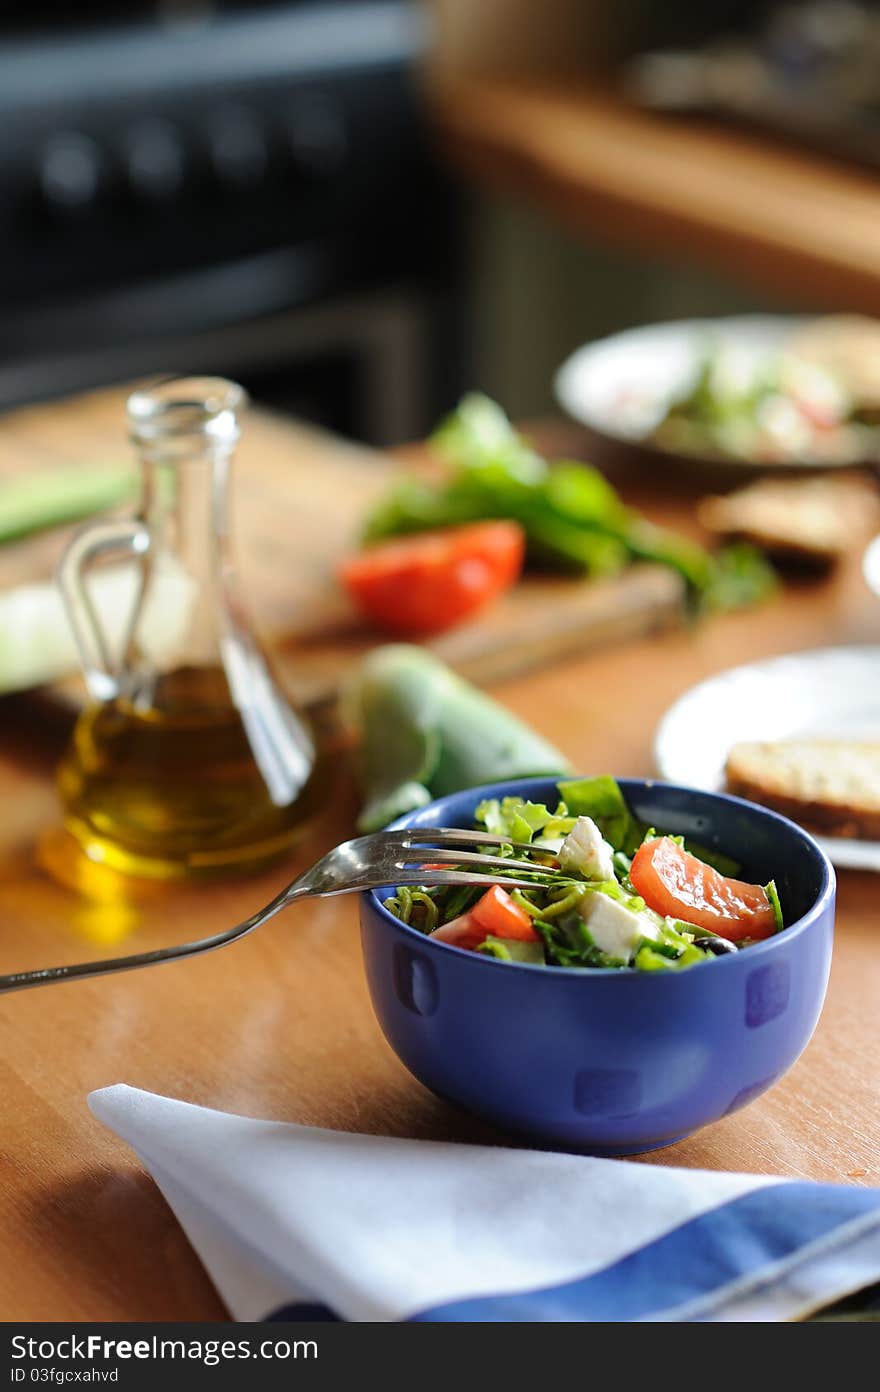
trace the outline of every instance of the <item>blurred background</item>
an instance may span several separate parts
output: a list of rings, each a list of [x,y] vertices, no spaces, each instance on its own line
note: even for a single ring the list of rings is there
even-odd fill
[[[3,6],[0,18],[0,282],[0,408],[165,369],[219,372],[247,382],[255,398],[374,444],[421,436],[467,385],[479,384],[516,416],[549,410],[553,370],[578,343],[624,326],[662,318],[763,309],[880,309],[880,263],[867,232],[846,210],[873,216],[880,102],[880,15],[875,4],[817,0],[793,6],[734,0],[654,5],[645,0],[248,0],[37,1]],[[731,220],[717,194],[729,167]],[[767,149],[780,153],[780,169],[767,166]]]

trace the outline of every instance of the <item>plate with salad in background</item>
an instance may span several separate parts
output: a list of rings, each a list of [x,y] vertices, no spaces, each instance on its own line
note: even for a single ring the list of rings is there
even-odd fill
[[[626,331],[581,347],[561,367],[554,382],[558,399],[567,412],[604,440],[714,469],[753,470],[829,469],[874,464],[880,460],[880,322],[858,316],[821,317],[749,315],[662,323]]]

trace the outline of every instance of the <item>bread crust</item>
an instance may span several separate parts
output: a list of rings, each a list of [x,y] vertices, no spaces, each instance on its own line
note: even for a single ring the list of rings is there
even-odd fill
[[[819,569],[826,568],[852,550],[859,548],[880,525],[880,503],[875,486],[859,474],[847,473],[831,478],[763,479],[728,495],[707,497],[697,506],[700,523],[718,535],[744,539],[782,560]]]
[[[802,741],[752,742],[735,745],[728,756],[725,773],[728,791],[777,811],[810,829],[841,837],[880,841],[880,744],[825,740]],[[846,776],[846,765],[855,760],[864,763],[863,787],[854,790],[852,778]]]

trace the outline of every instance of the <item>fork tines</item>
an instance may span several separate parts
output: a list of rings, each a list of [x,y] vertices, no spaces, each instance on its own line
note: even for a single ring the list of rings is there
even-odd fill
[[[515,870],[520,873],[552,878],[564,874],[560,869],[525,859],[520,856],[492,856],[462,848],[472,844],[509,845],[516,851],[532,852],[536,849],[531,844],[514,842],[486,833],[444,828],[412,828],[404,833],[400,841],[402,852],[401,863],[408,866],[422,864],[460,866],[477,866],[484,870]],[[405,855],[406,850],[417,851],[421,842],[424,846],[424,855]]]
[[[454,828],[429,828],[415,827],[406,829],[400,833],[403,843],[414,845],[421,843],[439,845],[462,845],[485,844],[499,846],[503,844],[510,845],[513,849],[533,852],[542,850],[530,843],[522,843],[503,836],[498,836],[487,832]]]

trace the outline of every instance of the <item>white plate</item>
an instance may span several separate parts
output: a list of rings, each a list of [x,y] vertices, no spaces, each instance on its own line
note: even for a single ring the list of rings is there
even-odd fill
[[[773,740],[806,736],[880,739],[880,646],[852,646],[800,652],[727,670],[687,691],[667,712],[658,729],[653,750],[659,774],[668,781],[714,791],[724,789],[724,767],[731,745],[742,740]],[[880,871],[880,842],[822,837],[818,839],[836,866]]]
[[[866,582],[874,594],[880,597],[880,536],[876,536],[868,546],[863,558],[863,571]]]
[[[599,435],[618,444],[630,444],[664,459],[673,458],[714,470],[766,471],[791,467],[729,457],[705,458],[666,451],[646,438],[664,416],[670,398],[687,390],[695,382],[708,340],[715,341],[740,364],[745,375],[750,375],[756,364],[777,354],[797,328],[811,321],[808,316],[747,315],[713,319],[691,319],[631,329],[581,347],[558,369],[553,387],[558,401],[570,415]]]

